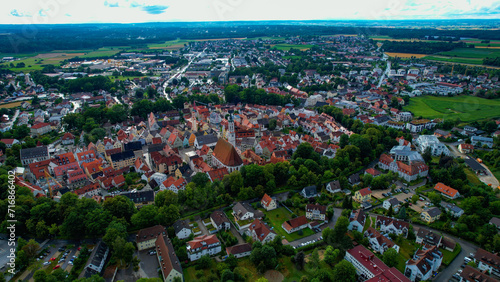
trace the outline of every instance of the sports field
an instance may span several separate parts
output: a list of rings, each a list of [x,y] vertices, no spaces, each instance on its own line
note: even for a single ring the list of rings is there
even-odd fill
[[[410,99],[409,105],[405,107],[405,110],[411,111],[415,117],[421,116],[425,118],[458,119],[468,122],[486,119],[500,118],[500,99],[486,99],[470,96],[443,97],[429,96],[422,96],[420,97],[415,97]]]

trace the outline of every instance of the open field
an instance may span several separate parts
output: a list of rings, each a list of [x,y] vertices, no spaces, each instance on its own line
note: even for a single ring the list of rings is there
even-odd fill
[[[480,49],[472,48],[459,48],[449,51],[437,53],[440,55],[457,57],[470,58],[475,58],[482,59],[488,57],[496,57],[500,56],[500,50],[495,49],[491,49],[479,48]]]
[[[277,47],[276,48],[279,50],[288,51],[293,48],[296,49],[298,49],[302,51],[305,51],[313,47],[313,45],[309,45],[293,44],[270,44],[271,48]]]
[[[500,113],[498,110],[500,106],[500,99],[495,99],[491,100],[470,96],[445,97],[427,96],[423,96],[419,97],[410,98],[410,104],[404,108],[410,111],[417,117],[422,116],[425,118],[458,119],[467,122],[500,117]]]
[[[0,108],[14,108],[20,106],[22,102],[20,101],[16,102],[8,103],[4,104],[0,104]],[[31,101],[28,101],[28,103],[31,103]]]
[[[151,49],[161,49],[172,50],[176,50],[180,49],[184,47],[184,44],[187,44],[191,41],[189,40],[182,40],[178,39],[176,40],[166,41],[165,43],[155,44],[148,44],[148,48]]]
[[[468,64],[481,65],[482,63],[482,59],[470,58],[455,57],[439,56],[426,56],[425,59],[435,61],[445,62],[458,63]]]
[[[414,57],[417,58],[421,58],[427,56],[426,54],[407,53],[398,53],[386,52],[384,53],[391,57],[408,58]]]

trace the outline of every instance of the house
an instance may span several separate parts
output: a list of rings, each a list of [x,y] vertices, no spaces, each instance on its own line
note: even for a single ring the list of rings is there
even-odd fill
[[[356,273],[358,277],[358,281],[368,281],[373,282],[377,281],[392,282],[409,282],[410,280],[406,277],[394,267],[390,268],[386,265],[376,256],[362,245],[358,245],[350,250],[347,250],[344,259],[351,263],[354,267],[356,269]]]
[[[233,255],[237,258],[239,258],[249,256],[251,255],[252,246],[248,243],[244,243],[242,244],[234,245],[234,246],[226,248],[226,252],[228,256],[232,254]]]
[[[143,190],[132,192],[126,192],[119,194],[128,198],[134,202],[135,206],[139,208],[143,206],[144,205],[148,205],[154,203],[154,195],[155,197],[154,190],[151,190],[153,189],[147,190],[143,189]]]
[[[455,199],[459,197],[461,197],[460,196],[459,192],[455,189],[448,186],[440,182],[435,185],[434,190],[438,191],[439,192],[445,197],[451,199]]]
[[[107,259],[110,252],[110,250],[108,246],[102,241],[101,240],[96,248],[95,246],[96,249],[92,254],[88,261],[90,261],[90,262],[86,267],[86,269],[90,270],[95,273],[99,274],[103,271],[105,263]]]
[[[461,153],[466,154],[473,153],[474,151],[474,145],[470,144],[462,143],[463,144],[459,144],[458,149],[460,152]]]
[[[492,148],[493,146],[493,138],[484,137],[480,136],[472,136],[471,139],[471,144],[477,147],[481,147],[480,148],[485,146],[489,148]]]
[[[374,177],[378,176],[382,173],[381,172],[373,168],[368,168],[370,169],[365,170],[365,174],[369,174],[373,176]]]
[[[20,141],[16,139],[0,139],[0,142],[4,143],[6,146],[6,148],[12,148],[12,146],[16,144],[20,144]]]
[[[391,206],[395,212],[396,211],[400,208],[399,207],[401,202],[397,199],[393,197],[389,199],[388,199],[383,202],[383,208],[387,210],[389,210]]]
[[[162,236],[166,234],[166,228],[160,225],[156,225],[156,226],[151,227],[139,230],[139,231],[136,237],[136,242],[138,250],[140,251],[148,249],[155,247],[155,244],[157,237]]]
[[[231,226],[230,222],[226,215],[222,211],[216,210],[210,215],[210,220],[212,224],[217,230],[217,231],[222,230],[228,230],[232,227]]]
[[[20,159],[23,166],[26,166],[32,163],[47,160],[51,157],[50,156],[48,151],[48,147],[44,146],[40,146],[40,147],[21,149],[20,154]]]
[[[41,122],[43,123],[38,123],[32,126],[30,130],[31,131],[31,135],[34,136],[34,137],[43,135],[51,131],[52,131],[52,127],[50,123],[45,123]]]
[[[174,230],[177,237],[181,240],[188,238],[192,232],[192,231],[187,220],[177,220],[173,225]]]
[[[263,208],[267,211],[273,210],[277,208],[277,202],[276,200],[272,198],[266,193],[261,200],[261,204]]]
[[[428,148],[433,156],[439,156],[443,154],[448,156],[450,153],[449,149],[443,144],[439,141],[437,137],[433,135],[420,135],[414,142],[416,146],[419,150],[423,154]]]
[[[356,185],[360,183],[361,182],[360,175],[357,173],[350,175],[348,179],[348,180],[351,185]]]
[[[255,219],[250,225],[248,229],[249,236],[251,236],[255,241],[258,240],[263,244],[272,241],[278,235],[262,221],[259,219]]]
[[[205,145],[209,147],[215,147],[218,142],[218,138],[216,135],[212,134],[205,134],[207,135],[202,135],[196,136],[195,143],[194,141],[194,145],[198,150],[200,149]]]
[[[369,243],[372,249],[377,252],[381,254],[383,254],[387,249],[392,248],[399,252],[399,246],[397,245],[393,242],[387,237],[383,235],[378,231],[372,227],[370,227],[363,233],[364,237],[368,238]]]
[[[441,201],[441,205],[445,210],[446,211],[450,213],[450,215],[457,218],[463,215],[464,211],[459,207],[453,204],[449,203],[443,201],[442,203]]]
[[[214,235],[203,235],[195,238],[191,241],[187,242],[187,254],[190,261],[194,261],[199,259],[205,255],[213,255],[217,254],[221,252],[221,244],[218,238]]]
[[[477,265],[477,268],[482,271],[486,271],[491,274],[493,274],[498,277],[499,275],[500,277],[500,256],[497,255],[487,251],[481,248],[479,248],[476,253],[474,257]]]
[[[432,231],[421,227],[416,234],[416,243],[424,245],[427,244],[427,245],[440,247],[442,239],[441,235],[437,234]]]
[[[313,198],[317,196],[318,196],[317,191],[317,189],[315,185],[311,185],[313,186],[308,186],[302,189],[300,193],[304,198]]]
[[[370,201],[371,199],[372,192],[370,188],[368,187],[367,187],[355,192],[353,199],[358,202],[361,203]]]
[[[74,143],[75,138],[71,133],[67,132],[68,133],[65,133],[61,139],[62,144],[65,145],[73,145]]]
[[[331,193],[337,193],[342,191],[342,189],[339,180],[334,180],[336,181],[329,182],[326,186],[326,190]]]
[[[245,206],[240,202],[239,202],[233,206],[233,213],[232,213],[236,221],[245,220],[251,219],[254,218],[254,213],[246,206]]]
[[[307,204],[306,207],[306,218],[310,220],[318,220],[325,221],[326,219],[326,210],[327,210],[326,206],[315,204]]]
[[[409,228],[410,227],[409,223],[404,221],[389,217],[379,215],[376,219],[376,226],[378,229],[379,227],[381,232],[385,233],[389,233],[398,235],[402,235],[406,238],[408,236]]]
[[[362,209],[358,209],[351,212],[349,219],[350,223],[349,222],[348,230],[362,232],[364,227],[367,215],[366,214]]]
[[[438,270],[441,265],[443,257],[443,254],[439,251],[437,246],[425,246],[421,249],[417,250],[411,259],[406,262],[405,271],[404,275],[412,281],[416,281],[431,280],[433,273],[438,271]]]
[[[489,222],[489,224],[493,225],[494,226],[498,229],[500,230],[500,218],[494,217],[492,217]]]
[[[163,278],[163,281],[171,282],[181,280],[179,281],[183,281],[183,271],[180,263],[175,253],[175,250],[170,240],[167,235],[163,235],[156,238],[155,246],[156,254]]]
[[[460,274],[460,282],[475,282],[479,281],[484,282],[497,282],[498,280],[490,276],[485,273],[474,268],[470,266],[466,265],[462,272]]]
[[[160,191],[167,190],[173,191],[173,192],[177,194],[179,191],[180,190],[184,190],[187,183],[185,179],[183,178],[176,179],[172,176],[171,175],[168,179],[161,183],[160,187]]]
[[[116,170],[122,169],[123,168],[132,166],[134,164],[136,157],[133,151],[129,150],[130,151],[125,151],[118,153],[117,153],[110,155],[110,163],[112,167]]]
[[[301,216],[294,218],[284,222],[281,227],[289,234],[290,234],[305,228],[310,227],[310,226],[307,220],[306,216]]]
[[[421,214],[421,219],[428,223],[431,223],[439,219],[441,215],[441,211],[439,208],[435,207],[433,207],[426,211],[423,211]]]

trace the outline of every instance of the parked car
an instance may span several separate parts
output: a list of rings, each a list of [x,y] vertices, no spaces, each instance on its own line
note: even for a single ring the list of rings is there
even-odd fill
[[[44,261],[43,266],[46,266],[50,264],[50,262],[45,262]]]
[[[57,259],[54,257],[49,260],[50,261],[55,261]]]
[[[52,269],[55,270],[61,267],[60,265],[57,265]]]

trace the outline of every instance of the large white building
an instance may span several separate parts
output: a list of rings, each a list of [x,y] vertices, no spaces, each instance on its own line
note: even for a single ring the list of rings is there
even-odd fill
[[[439,141],[437,137],[433,135],[420,135],[414,142],[417,147],[421,153],[424,153],[427,148],[430,148],[432,156],[439,156],[442,154],[447,155],[451,154],[448,148],[443,144]]]
[[[417,251],[412,258],[406,262],[405,275],[407,277],[412,281],[416,281],[429,280],[432,278],[432,274],[438,270],[441,265],[443,256],[436,246],[433,246],[429,248],[422,247],[424,248]]]
[[[216,235],[203,235],[198,237],[197,237],[187,243],[187,253],[190,260],[192,261],[200,259],[203,255],[213,255],[217,254],[221,252],[221,244]]]

